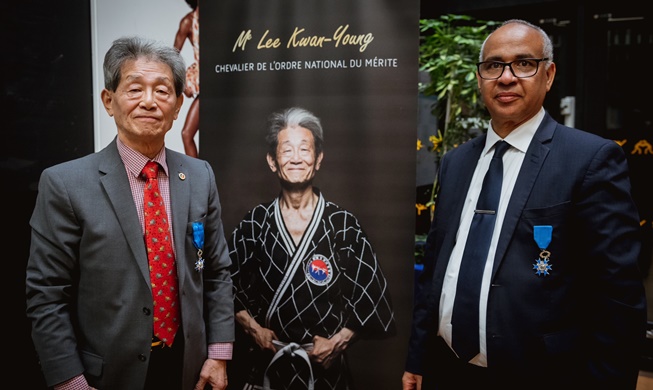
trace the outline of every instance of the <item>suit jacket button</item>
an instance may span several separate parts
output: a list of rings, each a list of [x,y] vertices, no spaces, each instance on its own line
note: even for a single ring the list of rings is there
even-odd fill
[[[139,354],[138,357],[139,360],[143,362],[147,361],[146,360],[146,356],[142,354]]]
[[[143,309],[143,313],[148,316],[151,314],[151,310],[149,308],[145,307]]]

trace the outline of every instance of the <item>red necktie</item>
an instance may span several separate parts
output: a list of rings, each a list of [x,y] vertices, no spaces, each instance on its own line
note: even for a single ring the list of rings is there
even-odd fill
[[[154,302],[154,314],[153,319],[154,335],[171,347],[179,325],[176,266],[167,215],[163,198],[159,191],[157,176],[159,168],[159,164],[150,160],[143,169],[142,173],[146,178],[144,194],[145,241],[149,264],[151,285]]]

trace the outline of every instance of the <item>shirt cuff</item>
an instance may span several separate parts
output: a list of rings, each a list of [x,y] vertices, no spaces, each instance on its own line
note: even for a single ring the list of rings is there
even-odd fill
[[[54,386],[54,390],[88,390],[89,386],[84,376],[83,375],[79,375],[68,380],[58,384]]]
[[[223,360],[231,360],[233,352],[233,343],[215,343],[209,344],[208,349],[208,356],[210,359]]]

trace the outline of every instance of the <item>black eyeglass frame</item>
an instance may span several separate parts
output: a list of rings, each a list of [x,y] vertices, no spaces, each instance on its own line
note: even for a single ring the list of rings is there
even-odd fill
[[[492,61],[484,61],[476,63],[478,73],[481,78],[485,80],[496,80],[500,78],[503,74],[507,65],[514,77],[519,78],[529,78],[535,76],[539,70],[539,66],[540,62],[547,61],[550,59],[545,57],[543,58],[521,58],[510,62]],[[512,63],[520,61],[525,61],[523,60],[536,61],[536,67],[535,71],[532,75],[528,76],[517,76],[512,67]],[[502,65],[502,70],[500,74],[496,77],[491,78],[483,77],[480,69],[481,65],[485,64],[488,63],[493,63]]]

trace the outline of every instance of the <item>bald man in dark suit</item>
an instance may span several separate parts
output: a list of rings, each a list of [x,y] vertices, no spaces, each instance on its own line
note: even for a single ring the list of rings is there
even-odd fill
[[[476,77],[483,100],[492,118],[488,132],[448,152],[441,161],[436,209],[427,241],[426,267],[416,300],[403,383],[404,390],[497,388],[504,389],[565,389],[580,386],[595,389],[635,389],[638,376],[638,363],[646,332],[646,303],[638,259],[640,249],[638,212],[631,196],[628,168],[623,150],[615,142],[559,124],[542,108],[546,93],[550,90],[556,71],[551,40],[541,28],[521,20],[510,20],[491,33],[482,45]],[[476,214],[492,214],[495,218],[488,248],[478,269],[481,276],[479,282],[456,283],[464,270],[466,246],[477,246],[480,237],[470,229]],[[503,178],[498,208],[490,210],[475,207],[495,148],[500,143],[509,143],[503,158]],[[477,303],[475,319],[458,322],[456,315]],[[475,289],[481,290],[477,298],[457,307],[455,299]],[[475,340],[469,349],[463,344],[466,340]]]

